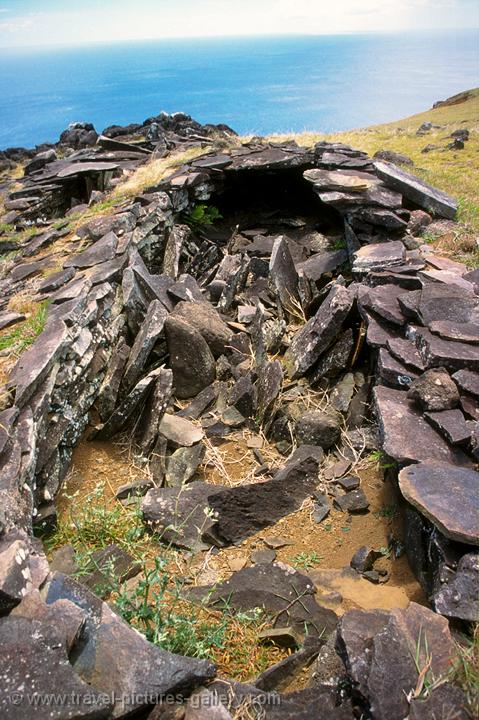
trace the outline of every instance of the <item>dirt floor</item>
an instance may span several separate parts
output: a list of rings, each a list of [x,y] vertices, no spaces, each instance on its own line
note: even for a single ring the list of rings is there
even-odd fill
[[[308,499],[301,509],[251,537],[239,545],[195,554],[175,553],[176,572],[184,571],[195,585],[205,585],[226,579],[233,571],[252,564],[251,553],[275,546],[276,561],[286,563],[310,575],[318,588],[318,597],[340,614],[351,607],[404,607],[411,600],[425,604],[426,600],[410,569],[404,554],[396,560],[388,550],[388,541],[391,535],[400,541],[402,537],[402,525],[397,503],[396,490],[391,483],[383,481],[383,472],[375,459],[365,459],[352,472],[361,478],[361,485],[371,506],[366,514],[349,515],[333,508],[328,517],[318,524],[313,518],[313,503]],[[127,442],[110,443],[85,441],[76,449],[68,478],[57,499],[59,518],[66,520],[88,497],[88,502],[102,501],[107,507],[122,506],[114,497],[115,491],[123,484],[146,478],[148,472],[134,465]],[[252,449],[248,447],[252,434],[246,431],[237,433],[221,446],[208,445],[204,463],[197,477],[211,483],[233,485],[249,482],[264,482],[269,476],[254,477],[254,471],[259,466]],[[385,554],[374,566],[389,572],[387,584],[375,585],[351,573],[341,574],[341,570],[348,567],[355,550],[364,544]],[[271,468],[279,467],[285,460],[263,440],[262,455]],[[148,555],[157,555],[158,543],[152,538],[148,548]],[[104,488],[92,500],[91,495],[100,488]],[[338,592],[344,600],[338,603]]]

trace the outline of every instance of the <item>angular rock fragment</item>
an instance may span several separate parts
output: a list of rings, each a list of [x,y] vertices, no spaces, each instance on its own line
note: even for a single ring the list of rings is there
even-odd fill
[[[121,430],[127,423],[139,407],[153,387],[162,371],[160,368],[152,371],[135,385],[135,386],[116,408],[112,414],[104,424],[95,434],[95,439],[103,440],[111,438]]]
[[[96,402],[96,406],[102,421],[106,421],[107,418],[112,415],[117,401],[118,395],[126,364],[131,350],[122,336],[118,341],[112,352],[111,358],[103,381],[99,390]]]
[[[269,275],[273,286],[280,303],[285,310],[291,313],[297,311],[298,297],[298,275],[286,240],[283,235],[275,240],[271,254],[269,266]]]
[[[398,241],[392,241],[386,243],[370,244],[363,246],[354,253],[353,272],[358,274],[367,273],[373,270],[380,270],[398,265],[402,265],[406,258],[406,250],[402,242]]]
[[[479,622],[479,605],[477,591],[479,584],[479,554],[475,552],[464,555],[459,561],[455,575],[434,594],[433,601],[435,610],[442,615],[453,618],[459,618],[466,621]]]
[[[112,260],[115,256],[118,243],[118,239],[114,232],[108,232],[105,236],[98,240],[89,248],[83,252],[68,259],[64,264],[65,268],[73,267],[76,268],[88,268]]]
[[[256,388],[256,400],[257,418],[260,423],[267,419],[268,423],[272,420],[272,412],[276,401],[281,391],[283,379],[283,373],[281,363],[277,360],[263,363],[259,369],[258,374],[258,380]]]
[[[34,716],[42,720],[96,720],[110,717],[111,704],[104,695],[81,679],[69,663],[61,634],[54,626],[38,620],[21,617],[8,617],[0,620],[0,640],[2,648],[0,667],[2,674],[2,687],[0,691],[0,709],[3,717],[16,720],[32,716],[32,707],[36,697]],[[60,690],[64,700],[55,704],[41,701],[47,697],[51,697]]]
[[[163,416],[159,425],[159,431],[167,440],[180,446],[191,447],[203,438],[203,430],[188,420],[177,415],[173,415],[167,412]]]
[[[449,321],[434,321],[430,323],[429,328],[432,333],[440,335],[443,338],[449,340],[455,340],[461,342],[466,342],[474,344],[479,344],[479,323],[464,323]]]
[[[419,377],[413,381],[408,392],[408,398],[417,401],[423,409],[434,412],[451,409],[458,406],[459,400],[459,393],[455,384],[447,372],[442,368],[435,368],[426,371]]]
[[[391,338],[387,340],[386,346],[389,352],[398,360],[414,372],[422,372],[426,369],[420,354],[412,341],[401,338]]]
[[[39,387],[63,352],[69,335],[65,322],[59,320],[48,326],[30,349],[23,353],[14,368],[10,376],[9,385],[15,388],[15,403],[17,407],[23,407]],[[37,352],[40,346],[42,349],[41,353]]]
[[[452,375],[452,378],[461,389],[474,395],[479,397],[479,374],[469,370],[464,369],[457,372]]]
[[[205,454],[205,446],[202,444],[198,444],[191,447],[180,447],[167,459],[166,466],[165,484],[170,487],[183,485],[192,479],[203,459]]]
[[[409,387],[418,376],[395,358],[384,347],[380,349],[378,357],[378,372],[379,376],[384,383],[389,386],[400,389]]]
[[[472,469],[423,463],[405,468],[399,473],[399,486],[404,497],[437,527],[447,537],[453,540],[470,544],[479,545],[479,497],[477,491],[479,480],[479,474]]]
[[[139,332],[136,337],[131,350],[125,369],[122,383],[125,392],[128,392],[140,378],[147,363],[149,356],[162,332],[168,313],[162,304],[157,300],[153,300],[149,307]]]
[[[356,512],[365,512],[369,507],[369,502],[364,492],[361,488],[357,488],[341,496],[335,498],[334,505],[343,512],[355,513]]]
[[[343,286],[336,284],[332,288],[326,299],[320,307],[316,315],[309,320],[294,338],[284,357],[284,362],[289,376],[293,379],[305,374],[334,341],[339,333],[343,322],[347,316],[352,306],[353,298],[350,292]]]
[[[416,176],[410,174],[391,164],[377,161],[374,165],[375,170],[379,178],[387,185],[393,189],[399,191],[402,195],[416,204],[423,209],[436,215],[450,219],[454,219],[457,211],[457,204],[455,200],[444,192],[440,191],[421,180]]]
[[[354,338],[352,329],[348,329],[341,335],[337,341],[319,360],[312,370],[308,378],[309,382],[313,386],[319,382],[323,377],[330,378],[336,377],[348,367],[348,362],[354,346]]]
[[[216,526],[216,519],[209,504],[209,497],[222,491],[221,487],[198,481],[194,481],[183,486],[171,488],[152,488],[143,500],[141,508],[144,519],[161,538],[165,542],[170,542],[180,547],[195,550],[206,549],[212,542],[207,543],[210,537],[211,531]]]
[[[214,358],[205,340],[199,332],[182,320],[171,315],[166,318],[164,326],[170,359],[170,365],[173,372],[175,391],[178,398],[190,398],[195,396],[215,380],[216,370]]]
[[[468,701],[463,691],[458,686],[445,682],[437,687],[433,688],[427,697],[417,698],[413,698],[410,705],[408,720],[430,720],[431,717],[437,720],[446,720],[454,718],[454,720],[471,720],[471,715],[468,709]]]
[[[443,367],[450,371],[454,371],[464,369],[469,369],[475,371],[479,370],[479,349],[474,345],[462,342],[451,341],[445,340],[433,334],[426,329],[415,326],[410,326],[408,330],[408,336],[415,341],[417,347],[427,367],[434,368]]]
[[[471,437],[471,431],[466,422],[463,413],[458,409],[453,410],[446,410],[438,412],[429,412],[425,413],[426,419],[453,445],[466,443]]]
[[[316,445],[324,449],[328,449],[338,442],[341,432],[341,419],[339,415],[318,410],[314,410],[302,414],[296,425],[295,432],[298,444]]]
[[[301,271],[307,279],[317,283],[326,273],[331,273],[344,264],[348,258],[348,251],[340,249],[336,251],[319,253],[311,256],[308,260],[300,263],[296,266],[297,272]]]

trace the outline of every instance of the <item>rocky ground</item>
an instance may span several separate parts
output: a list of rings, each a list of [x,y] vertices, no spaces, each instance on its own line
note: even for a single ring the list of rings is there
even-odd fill
[[[137,126],[107,128],[100,137],[90,125],[78,124],[64,132],[57,146],[4,152],[0,326],[2,389],[0,419],[0,632],[2,639],[0,707],[7,718],[39,717],[72,718],[411,718],[469,718],[475,711],[470,686],[458,680],[456,639],[478,621],[479,296],[479,271],[436,253],[423,234],[456,227],[457,202],[404,170],[397,157],[375,158],[341,143],[320,142],[309,148],[257,138],[242,143],[227,126],[201,126],[186,115],[162,115]],[[45,702],[47,693],[65,693],[61,702]],[[199,620],[215,633],[197,635]],[[237,657],[253,657],[238,668]]]

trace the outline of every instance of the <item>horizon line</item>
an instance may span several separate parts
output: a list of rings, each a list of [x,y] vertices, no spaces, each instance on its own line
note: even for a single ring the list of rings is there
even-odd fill
[[[73,42],[66,42],[42,43],[34,45],[13,44],[9,45],[0,45],[0,50],[40,50],[74,48],[94,46],[117,45],[131,43],[138,43],[186,40],[197,41],[219,40],[226,39],[283,38],[302,38],[355,36],[384,35],[402,35],[429,33],[434,33],[475,32],[479,31],[479,27],[462,27],[423,28],[384,29],[334,32],[312,33],[305,32],[297,33],[263,33],[234,33],[203,35],[178,35],[135,38],[110,39]]]

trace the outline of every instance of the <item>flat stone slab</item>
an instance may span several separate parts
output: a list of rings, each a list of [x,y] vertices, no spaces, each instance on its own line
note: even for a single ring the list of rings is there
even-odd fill
[[[475,345],[468,343],[446,340],[421,327],[412,326],[408,330],[408,336],[415,341],[417,347],[424,361],[428,368],[439,367],[443,367],[451,371],[466,369],[477,371],[479,370],[479,348]]]
[[[432,425],[439,430],[444,437],[453,445],[467,442],[471,436],[471,432],[465,420],[463,413],[458,409],[452,409],[438,412],[425,413],[425,416]]]
[[[474,395],[479,396],[479,373],[464,369],[457,372],[452,376],[457,385],[462,389]]]
[[[452,197],[421,180],[418,177],[406,172],[395,165],[382,162],[375,162],[374,167],[377,175],[387,186],[402,193],[402,195],[427,211],[432,212],[436,215],[450,219],[454,219],[458,208],[457,202]]]
[[[0,690],[0,714],[6,720],[21,720],[34,717],[40,720],[98,720],[111,717],[111,707],[109,699],[78,676],[68,659],[61,632],[52,624],[24,617],[8,617],[0,619],[0,639],[2,650],[0,662],[0,668],[2,676],[2,686]],[[41,702],[49,697],[53,698],[59,692],[64,702],[53,703]],[[34,705],[35,697],[39,703]]]
[[[2,330],[24,320],[25,320],[25,315],[19,313],[11,312],[2,312],[0,315],[0,330]]]
[[[447,537],[453,540],[479,546],[479,474],[471,469],[425,463],[405,468],[399,473],[399,486],[404,497],[409,502],[435,525]]]
[[[463,323],[451,321],[435,321],[430,324],[429,328],[432,333],[440,335],[442,338],[452,340],[474,344],[479,344],[479,323]]]
[[[347,250],[341,249],[340,250],[323,252],[313,255],[306,261],[297,264],[296,269],[303,272],[306,278],[315,282],[321,279],[324,274],[332,272],[345,263],[348,258]]]
[[[67,327],[63,321],[56,321],[47,327],[30,349],[23,353],[16,365],[10,377],[9,385],[16,388],[15,393],[15,403],[18,407],[22,407],[36,391],[64,350],[69,335]]]
[[[341,331],[341,326],[348,314],[353,304],[353,294],[346,288],[337,283],[331,290],[317,312],[295,336],[289,348],[284,357],[284,363],[289,376],[293,379],[305,374],[334,341]]]
[[[335,613],[331,610],[322,607],[314,600],[315,588],[311,580],[291,567],[282,563],[260,564],[237,571],[226,581],[214,587],[195,587],[187,594],[190,598],[205,602],[211,607],[221,607],[225,604],[237,611],[247,611],[257,607],[263,607],[265,612],[274,615],[276,627],[284,627],[290,625],[303,635],[306,623],[310,634],[319,635],[324,632],[328,636],[335,628],[337,621]]]
[[[452,449],[448,444],[429,424],[423,416],[421,411],[407,398],[407,393],[402,391],[383,387],[375,387],[374,392],[375,404],[377,410],[384,453],[401,463],[420,462],[426,462],[467,467],[471,464],[467,457],[459,450]]]
[[[374,270],[378,270],[403,264],[406,259],[406,249],[402,242],[398,241],[364,245],[354,253],[353,272],[358,273],[365,273]]]
[[[340,171],[330,171],[322,169],[314,169],[303,172],[304,179],[312,183],[318,188],[326,190],[334,190],[343,191],[351,193],[362,193],[374,185],[376,181],[374,177],[368,179],[362,174],[358,175],[345,173]]]

